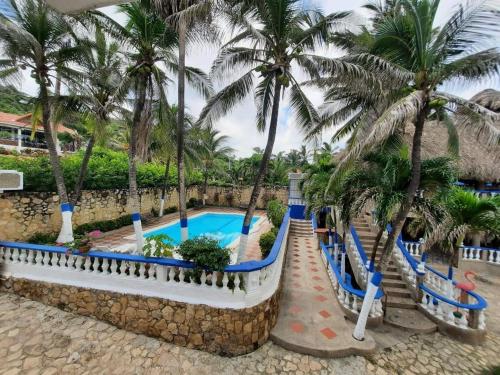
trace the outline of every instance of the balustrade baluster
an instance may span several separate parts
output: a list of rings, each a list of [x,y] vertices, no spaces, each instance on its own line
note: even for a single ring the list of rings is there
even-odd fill
[[[101,267],[103,276],[104,275],[108,275],[108,270],[110,266],[110,260],[106,258],[102,258],[102,262]]]
[[[175,268],[173,267],[169,267],[168,274],[169,282],[174,283],[175,281]]]
[[[130,262],[129,267],[129,277],[132,278],[136,278],[136,271],[137,267],[135,263],[136,262]]]
[[[201,275],[200,278],[201,284],[202,286],[206,284],[207,277],[206,272],[207,271],[203,270]]]
[[[18,248],[14,248],[12,252],[12,260],[14,263],[18,263],[19,261],[19,250]]]
[[[234,290],[235,292],[239,292],[240,290],[240,274],[236,273],[234,275]]]
[[[212,288],[216,288],[217,286],[217,273],[216,271],[212,271],[211,280],[212,284]]]
[[[353,295],[352,311],[353,310],[356,314],[358,311],[358,307],[357,296],[355,295]]]
[[[116,259],[112,259],[110,268],[111,274],[112,275],[116,275],[117,273],[118,267]]]
[[[43,255],[41,251],[37,251],[35,259],[35,263],[39,266],[43,266]]]
[[[26,263],[26,259],[28,250],[24,249],[21,249],[20,252],[20,256],[19,258],[21,263]]]
[[[50,265],[50,255],[48,251],[44,251],[43,258],[43,266],[45,267],[49,267]]]
[[[87,273],[89,273],[91,272],[91,258],[88,256],[85,257],[84,268]]]
[[[145,263],[141,262],[139,268],[139,278],[141,279],[143,279],[147,278],[145,276]]]
[[[227,289],[228,279],[229,281],[228,277],[228,273],[226,272],[224,272],[223,279],[222,278],[223,289]]]
[[[185,281],[185,273],[184,268],[180,267],[179,270],[179,281],[182,283],[186,282]]]
[[[75,264],[77,272],[78,271],[83,271],[82,266],[84,260],[82,256],[78,255],[74,255],[76,256],[76,260]]]

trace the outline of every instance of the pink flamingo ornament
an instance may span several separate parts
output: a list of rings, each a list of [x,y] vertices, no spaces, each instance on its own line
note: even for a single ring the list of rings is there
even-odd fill
[[[460,298],[461,303],[467,304],[468,302],[468,296],[467,292],[469,291],[473,291],[476,287],[476,286],[471,277],[475,277],[476,275],[474,272],[470,271],[466,271],[464,274],[464,278],[468,281],[459,283],[455,284],[457,288],[461,289],[461,293]]]

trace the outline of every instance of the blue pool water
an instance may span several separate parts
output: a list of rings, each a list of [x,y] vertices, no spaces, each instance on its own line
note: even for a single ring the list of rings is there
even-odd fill
[[[192,218],[188,218],[189,240],[199,236],[205,236],[216,239],[222,247],[227,246],[240,237],[244,216],[243,214],[232,214],[205,213]],[[165,234],[172,238],[175,245],[180,244],[180,222],[145,233],[146,238],[154,235]],[[260,217],[254,216],[251,223],[251,229]]]

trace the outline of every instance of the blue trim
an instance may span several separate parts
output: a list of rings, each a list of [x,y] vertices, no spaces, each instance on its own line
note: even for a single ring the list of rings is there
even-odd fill
[[[378,272],[375,272],[372,277],[371,282],[374,286],[379,287],[382,281],[383,277],[382,273]]]
[[[244,226],[246,225],[243,225],[241,232],[244,235],[248,235],[250,230],[250,226],[248,225]]]
[[[188,226],[188,220],[187,218],[184,218],[180,219],[180,227],[183,228],[187,228]]]
[[[350,230],[353,240],[354,241],[363,263],[364,267],[367,268],[366,263],[367,265],[368,260],[367,256],[363,247],[360,240],[356,230],[354,226],[350,225]]]
[[[427,261],[428,257],[428,253],[426,252],[424,252],[421,257],[421,262],[425,263]]]
[[[368,271],[373,273],[375,268],[375,263],[374,261],[370,261],[369,269],[370,270]]]
[[[132,221],[140,221],[141,219],[140,213],[132,213],[131,218],[132,216]]]
[[[259,270],[268,266],[275,262],[280,252],[283,241],[286,241],[290,216],[289,209],[285,216],[278,232],[277,237],[269,254],[265,259],[258,261],[249,261],[234,265],[227,266],[223,271],[230,272],[250,272]],[[194,264],[188,261],[178,260],[171,258],[147,257],[136,255],[107,252],[97,251],[91,251],[84,254],[91,257],[113,259],[123,261],[128,261],[140,263],[146,263],[187,268],[194,268]],[[41,245],[18,242],[12,242],[0,241],[0,247],[23,249],[41,251],[45,251],[57,253],[64,253],[68,251],[69,247]],[[73,254],[81,254],[77,251],[72,251]]]
[[[420,289],[426,292],[434,298],[433,304],[437,305],[439,303],[436,300],[442,301],[458,308],[463,308],[471,310],[480,310],[485,309],[488,305],[486,301],[481,297],[475,293],[469,291],[468,294],[474,297],[478,302],[474,304],[464,304],[451,300],[446,297],[442,296],[433,290],[429,288],[422,283],[419,286]]]
[[[72,205],[69,203],[63,203],[60,205],[61,211],[62,212],[72,212],[73,210]]]
[[[453,280],[453,268],[454,267],[450,266],[448,268],[448,280]]]
[[[356,289],[347,283],[348,279],[348,273],[346,273],[346,281],[343,281],[341,277],[341,272],[339,266],[335,265],[332,257],[329,253],[324,243],[320,240],[320,245],[325,257],[327,258],[328,266],[332,269],[336,276],[336,278],[341,286],[350,293],[355,295],[363,299],[367,291]],[[376,294],[375,299],[379,299],[383,297],[384,293],[379,288]]]

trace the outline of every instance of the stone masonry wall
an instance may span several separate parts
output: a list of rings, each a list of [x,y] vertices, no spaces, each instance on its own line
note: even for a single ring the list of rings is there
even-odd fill
[[[93,317],[130,331],[164,339],[165,341],[186,347],[229,356],[245,354],[255,350],[266,342],[278,316],[280,289],[269,299],[253,307],[239,310],[215,308],[204,305],[195,305],[161,299],[67,286],[23,279],[8,278],[0,280],[0,291],[15,293],[24,297],[57,307],[63,310]]]
[[[37,192],[24,192],[6,192],[0,195],[0,240],[19,241],[25,240],[35,233],[49,233],[56,232],[60,229],[61,221],[59,196],[55,193]],[[81,201],[75,208],[73,219],[74,226],[90,222],[114,219],[129,213],[128,200],[128,190],[121,189],[119,190],[109,190],[83,191]],[[226,206],[242,207],[247,205],[251,194],[252,187],[230,188],[210,187],[207,192],[207,204]],[[150,215],[153,209],[159,210],[160,189],[154,188],[139,189],[141,209],[143,215]],[[268,200],[274,198],[287,202],[288,192],[286,188],[262,189],[258,202],[258,207],[262,208],[266,206]],[[178,195],[176,189],[170,189],[165,207],[173,206],[178,207]],[[193,198],[201,199],[203,194],[200,187],[192,186],[187,189],[187,199]]]

